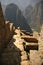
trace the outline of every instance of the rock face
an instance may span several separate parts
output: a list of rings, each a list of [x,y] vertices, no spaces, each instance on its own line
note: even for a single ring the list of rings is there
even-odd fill
[[[0,3],[0,43],[3,43],[4,42],[5,30],[5,22],[2,10],[1,5]],[[3,35],[3,33],[4,33],[4,34]]]
[[[2,44],[6,43],[5,44],[10,40],[13,35],[13,23],[9,23],[7,20],[5,23],[5,21],[2,10],[1,5],[0,3],[0,49],[2,45],[5,46]]]

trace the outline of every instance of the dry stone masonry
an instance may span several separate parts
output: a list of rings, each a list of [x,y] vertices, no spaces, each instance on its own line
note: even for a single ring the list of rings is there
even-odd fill
[[[12,22],[11,24],[9,21],[5,21],[2,11],[1,4],[0,5],[0,19],[1,17],[0,22],[0,65],[43,65],[43,24],[42,27],[41,31],[40,36],[37,34],[33,35],[35,34],[29,34],[31,33],[24,31],[26,30],[21,30],[19,26],[16,30],[15,28]]]

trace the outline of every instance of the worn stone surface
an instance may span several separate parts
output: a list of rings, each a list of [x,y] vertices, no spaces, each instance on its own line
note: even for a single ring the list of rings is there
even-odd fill
[[[39,43],[38,42],[39,46],[39,52],[41,60],[41,64],[43,65],[43,25],[42,25],[40,34]]]
[[[21,64],[22,65],[26,64],[24,65],[30,65],[30,62],[28,61],[22,61]]]
[[[31,50],[30,51],[30,60],[32,63],[32,65],[41,65],[41,61],[38,51],[34,50],[35,51]]]
[[[29,60],[27,58],[27,54],[26,56],[25,54],[21,56],[21,61]]]

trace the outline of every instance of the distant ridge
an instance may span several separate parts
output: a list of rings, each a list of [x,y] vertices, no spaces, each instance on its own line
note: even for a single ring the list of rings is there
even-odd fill
[[[36,31],[40,32],[41,27],[43,23],[43,0],[40,0],[34,7],[31,12],[30,15],[26,16],[28,15],[25,15],[25,18],[27,16],[26,20],[27,18],[28,24],[30,24],[31,28],[35,30]],[[28,9],[27,8],[27,10],[28,10]],[[28,13],[29,13],[29,12],[28,11]]]

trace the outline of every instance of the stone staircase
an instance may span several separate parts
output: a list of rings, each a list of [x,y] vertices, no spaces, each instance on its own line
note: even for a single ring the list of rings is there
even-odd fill
[[[20,36],[21,30],[20,29],[16,29],[15,31],[16,35],[13,35],[13,39],[14,39],[16,40],[12,43],[19,49],[20,49],[21,53],[21,57],[20,55],[21,59],[20,65],[25,65],[23,64],[28,65],[32,65],[30,61],[30,57],[29,59],[30,55],[30,50],[38,50],[38,43],[28,43],[30,42],[27,43],[24,39],[24,37],[22,40],[21,34]],[[29,39],[28,36],[27,39]],[[31,38],[32,38],[32,37],[31,36]],[[35,39],[38,40],[36,42],[39,40]]]
[[[23,64],[28,65],[32,65],[32,64],[30,60],[30,50],[38,50],[38,43],[30,43],[28,40],[28,42],[23,39],[22,38],[21,33],[20,35],[21,31],[20,29],[15,29],[15,33],[17,34],[13,34],[13,36],[9,43],[8,43],[6,48],[4,48],[2,53],[1,56],[1,63],[4,63],[1,65],[5,64],[3,65],[15,65],[13,64],[20,65],[25,65]],[[26,39],[28,38],[27,36]],[[37,39],[36,38],[36,40],[37,40]],[[36,47],[35,48],[35,46],[36,46]]]
[[[2,11],[1,4],[0,5],[0,18],[1,16],[0,23],[0,65],[25,65],[23,64],[28,65],[43,65],[43,31],[40,35],[39,40],[39,42],[36,37],[33,36],[33,34],[29,34],[31,33],[24,31],[26,30],[22,30],[18,27],[16,30],[15,28],[12,22],[11,24],[9,21],[5,21]],[[43,29],[43,28],[42,27],[42,29]]]

